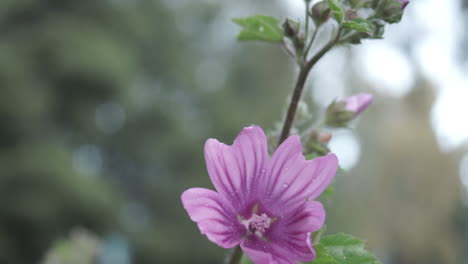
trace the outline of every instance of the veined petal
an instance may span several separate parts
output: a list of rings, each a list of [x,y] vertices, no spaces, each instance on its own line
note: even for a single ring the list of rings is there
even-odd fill
[[[330,154],[310,160],[305,160],[302,151],[300,140],[298,136],[289,136],[278,148],[273,155],[268,167],[267,172],[268,177],[265,178],[266,185],[265,190],[264,199],[271,209],[280,215],[285,213],[289,210],[294,209],[300,204],[307,199],[315,199],[320,195],[331,182],[335,175],[338,165],[338,160],[334,154]]]
[[[284,224],[286,227],[286,234],[294,234],[310,232],[318,231],[323,225],[325,221],[326,214],[323,206],[320,202],[314,201],[306,201],[298,208],[296,212],[289,216],[285,218]]]
[[[252,262],[256,264],[269,264],[274,263],[271,254],[254,248],[249,247],[246,243],[241,243],[241,247],[244,253],[247,254]]]
[[[317,231],[323,226],[325,219],[325,212],[321,203],[314,201],[308,201],[303,203],[289,214],[283,217],[271,231],[268,235],[268,246],[277,254],[281,255],[285,258],[294,260],[295,261],[307,262],[315,259],[315,252],[311,244],[310,236],[311,232]]]
[[[243,226],[237,221],[237,217],[230,205],[219,193],[203,188],[192,188],[187,190],[182,194],[181,199],[184,207],[193,221],[197,223],[201,233],[206,235],[209,240],[224,248],[231,248],[240,243],[241,240],[246,231],[244,226]]]
[[[243,129],[234,142],[232,146],[225,145],[214,139],[207,140],[205,147],[205,158],[209,175],[213,184],[218,192],[231,202],[235,210],[241,210],[247,206],[259,193],[260,182],[266,171],[266,165],[268,161],[267,142],[266,137],[262,129],[257,126],[252,126]]]
[[[297,264],[294,260],[289,257],[289,254],[286,249],[279,246],[275,244],[267,242],[262,240],[257,237],[255,237],[245,240],[240,244],[242,249],[249,257],[255,264]]]

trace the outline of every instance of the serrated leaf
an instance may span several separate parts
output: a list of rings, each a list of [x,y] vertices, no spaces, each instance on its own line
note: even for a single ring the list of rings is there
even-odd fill
[[[327,254],[326,248],[320,244],[316,245],[314,247],[316,254],[316,259],[313,261],[307,263],[314,264],[338,264],[338,261],[331,256]]]
[[[364,247],[364,242],[361,240],[350,235],[342,233],[337,233],[339,234],[330,235],[323,237],[319,244],[321,244],[330,250],[337,250],[342,252],[344,249],[348,248],[356,249],[360,249]]]
[[[238,36],[238,40],[245,41],[259,41],[276,42],[280,42],[283,38],[284,34],[282,30],[279,26],[279,23],[277,19],[271,16],[261,15],[256,15],[251,17],[241,18],[234,18],[233,21],[234,22],[242,27],[242,29]]]
[[[321,238],[320,243],[314,246],[317,254],[316,259],[310,264],[377,264],[381,264],[373,254],[365,249],[365,245],[363,241],[348,234],[338,233],[338,234],[326,236]]]
[[[366,20],[361,18],[354,18],[354,19],[347,21],[346,20],[343,24],[343,27],[348,29],[355,30],[359,32],[366,33],[371,33],[374,31],[374,27],[373,24]]]
[[[333,15],[339,24],[341,24],[343,21],[344,16],[344,12],[338,0],[328,0],[329,5]]]

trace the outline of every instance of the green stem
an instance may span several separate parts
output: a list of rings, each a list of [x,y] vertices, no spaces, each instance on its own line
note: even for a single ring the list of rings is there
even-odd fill
[[[304,37],[305,42],[307,42],[309,31],[309,13],[310,5],[310,1],[306,1],[305,19],[306,20],[305,31],[305,39]]]
[[[317,34],[319,27],[320,26],[316,26],[315,30],[314,31],[311,39],[303,55],[304,60],[307,60],[307,56],[314,42],[317,35]]]
[[[339,41],[341,33],[341,27],[338,32],[336,37],[325,46],[306,63],[305,65],[301,66],[300,72],[296,84],[290,103],[279,141],[279,145],[286,139],[290,132],[299,101],[308,75],[313,66],[317,63],[320,58],[325,54]],[[234,249],[228,258],[226,264],[239,264],[242,258],[243,253],[239,245],[234,248]]]
[[[335,44],[339,42],[341,34],[341,27],[340,27],[335,38],[326,45],[318,52],[303,66],[301,66],[299,74],[290,102],[287,113],[280,136],[278,143],[279,146],[289,135],[295,116],[296,111],[307,79],[309,73],[312,68]]]
[[[239,245],[235,247],[228,259],[226,263],[227,264],[239,264],[242,258],[243,253]]]

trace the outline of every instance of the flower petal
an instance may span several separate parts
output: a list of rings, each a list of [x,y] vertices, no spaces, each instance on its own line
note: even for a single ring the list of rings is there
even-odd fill
[[[287,252],[285,248],[282,248],[275,244],[264,241],[257,237],[252,237],[241,242],[241,248],[249,257],[255,264],[297,264],[294,260],[289,257],[290,254]]]
[[[258,193],[258,189],[261,185],[259,182],[265,173],[268,160],[267,141],[263,130],[257,126],[252,126],[243,129],[234,142],[232,146],[228,146],[214,139],[207,140],[205,147],[205,158],[209,175],[213,184],[218,192],[230,201],[235,210],[241,210],[247,207],[251,201],[257,197]]]
[[[236,245],[241,241],[242,237],[246,232],[245,227],[240,224],[237,220],[237,217],[229,204],[221,195],[214,191],[202,188],[192,188],[187,190],[182,194],[181,199],[184,207],[193,221],[197,223],[201,233],[206,235],[209,240],[224,248],[230,248]]]
[[[269,237],[271,242],[283,248],[285,248],[293,255],[292,258],[299,261],[304,262],[312,261],[315,257],[315,252],[311,244],[310,236],[311,232],[318,231],[323,225],[325,221],[325,211],[322,204],[320,202],[312,201],[306,201],[291,215],[286,217],[280,222],[278,227],[273,230]]]
[[[365,110],[372,102],[374,97],[370,94],[360,93],[362,94],[357,94],[349,97],[345,99],[346,104],[345,108],[349,111],[354,113],[354,117],[358,116],[361,112]]]
[[[289,210],[297,208],[297,206],[307,199],[313,200],[318,197],[331,182],[335,175],[338,167],[338,162],[337,158],[334,154],[330,154],[310,160],[305,160],[301,150],[301,144],[298,136],[291,136],[278,147],[269,163],[267,171],[266,184],[264,198],[268,207],[274,211],[274,213],[280,216]]]
[[[247,254],[252,262],[256,264],[269,264],[273,263],[272,255],[269,253],[247,246],[246,243],[241,243],[241,247],[244,253]]]

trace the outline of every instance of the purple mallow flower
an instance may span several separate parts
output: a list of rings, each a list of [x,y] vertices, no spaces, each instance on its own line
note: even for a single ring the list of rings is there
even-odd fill
[[[408,5],[410,1],[408,0],[396,0],[401,3],[401,10],[402,10]]]
[[[354,113],[354,117],[358,116],[361,112],[365,110],[372,102],[374,97],[370,94],[362,93],[361,94],[357,94],[349,97],[344,100],[345,102],[345,110]]]
[[[325,218],[325,212],[321,203],[313,200],[319,196],[334,178],[338,164],[336,156],[332,154],[310,160],[304,158],[299,137],[294,135],[289,137],[280,145],[271,158],[268,154],[266,137],[262,129],[256,125],[243,129],[230,147],[214,139],[208,139],[205,145],[205,158],[209,175],[217,192],[203,188],[192,188],[185,191],[181,197],[183,205],[192,220],[196,222],[202,234],[206,235],[208,239],[224,248],[231,248],[239,244],[243,251],[257,264],[284,263],[293,264],[299,261],[306,262],[315,259],[315,253],[310,240],[311,232],[319,230],[323,225]]]

